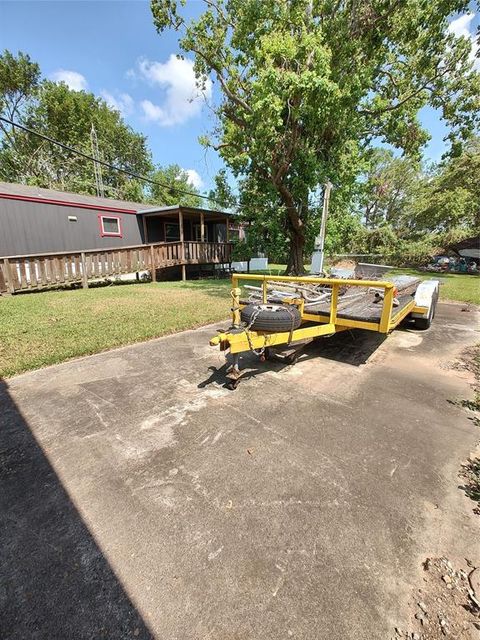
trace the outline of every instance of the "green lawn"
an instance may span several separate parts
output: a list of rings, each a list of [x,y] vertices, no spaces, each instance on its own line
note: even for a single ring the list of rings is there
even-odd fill
[[[22,372],[115,347],[145,340],[224,319],[229,315],[230,301],[229,296],[230,280],[198,280],[198,281],[139,284],[25,294],[0,298],[0,377],[8,377]],[[466,275],[440,274],[441,286],[440,299],[480,304],[480,278]],[[394,272],[411,274],[426,278],[436,275],[400,268]],[[285,265],[271,265],[270,274],[284,273]]]
[[[195,327],[228,318],[230,305],[229,298],[230,280],[198,280],[200,281],[139,284],[25,294],[0,298],[0,377],[6,377],[43,366],[58,363],[69,359]]]

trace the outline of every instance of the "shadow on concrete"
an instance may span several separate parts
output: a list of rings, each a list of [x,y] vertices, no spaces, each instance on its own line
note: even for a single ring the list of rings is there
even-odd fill
[[[108,638],[117,640],[127,638],[147,639],[153,636],[123,589],[118,579],[68,496],[54,470],[32,434],[26,421],[10,396],[6,383],[0,379],[0,528],[1,532],[0,553],[0,583],[1,637],[10,639],[93,639]]]
[[[300,352],[298,361],[303,362],[314,358],[331,360],[354,366],[364,365],[385,340],[387,336],[376,332],[361,330],[349,330],[336,334],[329,338],[320,338],[309,343]],[[246,352],[240,355],[240,368],[242,372],[241,380],[245,381],[271,371],[276,372],[293,365],[273,359],[263,362],[254,354]],[[198,388],[203,388],[211,384],[227,386],[226,377],[227,370],[231,363],[231,357],[227,355],[227,361],[219,368],[209,366],[210,375],[204,380],[198,384]]]

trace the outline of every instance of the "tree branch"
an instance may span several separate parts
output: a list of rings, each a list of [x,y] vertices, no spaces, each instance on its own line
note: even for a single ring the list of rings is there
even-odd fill
[[[397,103],[388,106],[382,109],[374,110],[376,109],[362,109],[358,111],[359,114],[376,115],[380,115],[383,113],[390,112],[397,109],[410,100],[415,97],[424,90],[427,89],[433,92],[433,88],[428,85],[438,79],[444,76],[444,75],[452,70],[450,67],[446,67],[441,73],[437,73],[431,78],[427,80],[419,87],[417,89],[401,99]]]
[[[201,57],[206,63],[215,73],[226,95],[234,102],[239,106],[249,113],[253,112],[252,108],[239,96],[238,96],[231,91],[227,85],[227,83],[221,72],[219,66],[207,57],[203,52],[198,49],[191,47],[191,51],[195,53]]]

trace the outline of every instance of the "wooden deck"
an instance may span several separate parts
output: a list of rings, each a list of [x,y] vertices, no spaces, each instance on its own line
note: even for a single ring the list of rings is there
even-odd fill
[[[106,249],[100,249],[72,252],[0,257],[0,294],[37,290],[70,283],[81,283],[86,289],[89,281],[144,271],[150,271],[154,281],[158,269],[174,266],[185,266],[191,264],[227,264],[231,262],[232,243],[185,241],[132,246]]]

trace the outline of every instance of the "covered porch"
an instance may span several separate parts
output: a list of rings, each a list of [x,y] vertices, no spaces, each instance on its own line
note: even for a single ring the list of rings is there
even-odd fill
[[[151,245],[163,244],[163,253],[167,252],[167,263],[181,265],[182,279],[186,279],[187,265],[191,264],[204,265],[223,264],[231,262],[230,221],[231,215],[224,212],[175,205],[158,207],[139,212],[137,216],[141,219],[141,226],[144,243]]]
[[[144,243],[148,244],[162,242],[183,242],[188,241],[221,243],[230,241],[230,215],[223,212],[174,205],[153,208],[149,210],[139,212],[137,215],[142,218]]]

